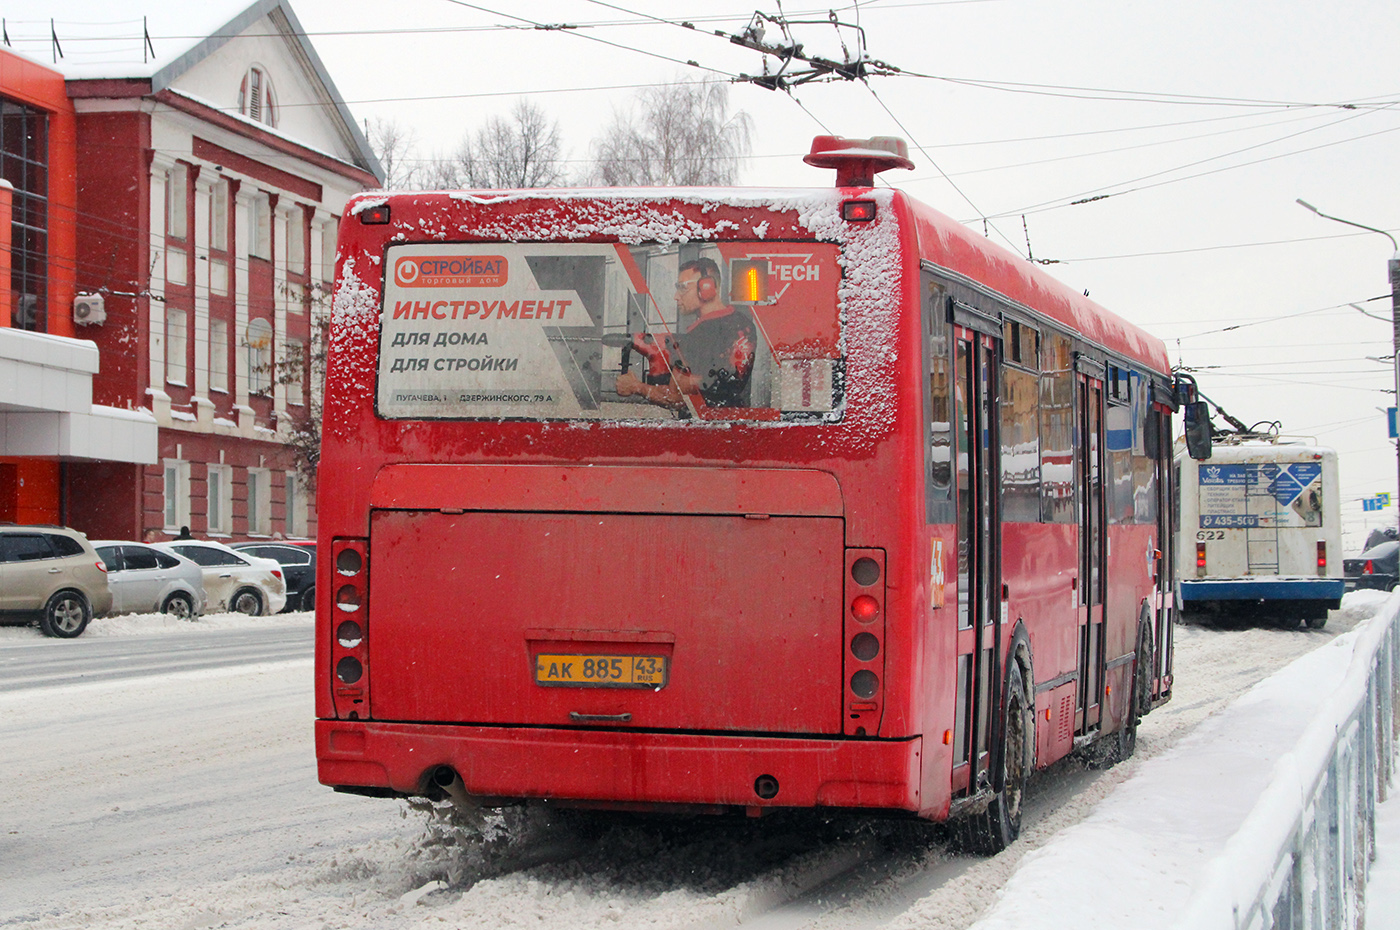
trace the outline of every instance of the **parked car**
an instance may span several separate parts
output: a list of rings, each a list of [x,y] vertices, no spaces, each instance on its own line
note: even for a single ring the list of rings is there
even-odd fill
[[[1400,577],[1400,541],[1390,540],[1381,542],[1365,551],[1358,558],[1344,559],[1344,571],[1348,588],[1369,589],[1388,591],[1395,588]]]
[[[286,603],[286,589],[281,567],[275,561],[236,551],[221,543],[204,540],[175,540],[152,545],[156,548],[182,556],[200,565],[209,608],[213,612],[235,611],[254,616],[280,612]]]
[[[28,526],[8,524],[0,526],[0,623],[30,623],[37,619],[44,635],[63,638],[77,637],[84,631],[93,616],[108,611],[112,601],[105,565],[84,535],[72,529],[53,526]]]
[[[173,615],[181,619],[192,619],[205,611],[207,601],[203,583],[203,568],[187,558],[138,541],[95,541],[94,548],[107,566],[109,588],[112,594],[111,614],[160,612]]]
[[[287,610],[315,610],[315,580],[316,548],[314,543],[264,542],[233,543],[234,550],[265,558],[275,560],[281,565],[287,590]]]

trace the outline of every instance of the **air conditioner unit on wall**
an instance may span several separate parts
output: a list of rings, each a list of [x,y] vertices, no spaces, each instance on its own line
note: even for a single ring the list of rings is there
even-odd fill
[[[103,296],[99,294],[80,294],[74,299],[73,312],[74,323],[81,325],[95,325],[104,323],[106,319],[105,305]]]

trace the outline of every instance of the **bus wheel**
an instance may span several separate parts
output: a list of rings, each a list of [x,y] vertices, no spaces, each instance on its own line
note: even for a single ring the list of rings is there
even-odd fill
[[[1324,615],[1320,617],[1309,617],[1306,622],[1309,629],[1317,630],[1324,628],[1327,622],[1328,616]]]
[[[988,855],[999,853],[1010,845],[1019,836],[1025,787],[1031,766],[1031,751],[1033,744],[1033,719],[1028,711],[1020,665],[1013,661],[1010,666],[1007,687],[1007,699],[1003,724],[1004,741],[1002,749],[1002,788],[994,795],[984,811],[968,816],[962,824],[962,845],[971,852]]]

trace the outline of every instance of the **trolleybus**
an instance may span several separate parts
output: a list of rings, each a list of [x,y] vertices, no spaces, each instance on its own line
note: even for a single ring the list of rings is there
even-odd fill
[[[973,846],[997,850],[1016,837],[1027,775],[1088,744],[1131,753],[1139,717],[1172,693],[1171,412],[1178,407],[1163,343],[942,214],[893,189],[872,187],[876,171],[911,166],[902,140],[817,137],[807,162],[837,169],[836,188],[365,193],[348,205],[340,231],[319,481],[316,742],[320,781],[347,792],[663,811],[763,813],[780,807],[864,809],[963,821]]]
[[[1182,610],[1192,615],[1247,616],[1271,619],[1284,626],[1296,626],[1304,620],[1311,629],[1324,627],[1330,610],[1338,608],[1346,588],[1341,553],[1340,495],[1336,451],[1304,441],[1263,434],[1234,438],[1228,433],[1216,437],[1211,459],[1197,464],[1183,452],[1179,455],[1181,517],[1179,586]]]

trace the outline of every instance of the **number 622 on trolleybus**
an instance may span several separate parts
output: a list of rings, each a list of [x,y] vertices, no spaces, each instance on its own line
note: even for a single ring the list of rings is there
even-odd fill
[[[1093,742],[1118,757],[1132,751],[1138,718],[1172,693],[1171,412],[1179,407],[1162,343],[903,192],[872,187],[875,172],[910,165],[902,140],[817,137],[807,162],[837,169],[836,188],[369,193],[351,202],[341,224],[319,479],[319,532],[324,561],[316,636],[316,742],[320,781],[347,792],[662,811],[763,812],[782,807],[864,809],[962,821],[971,846],[995,851],[1016,838],[1028,773]]]

